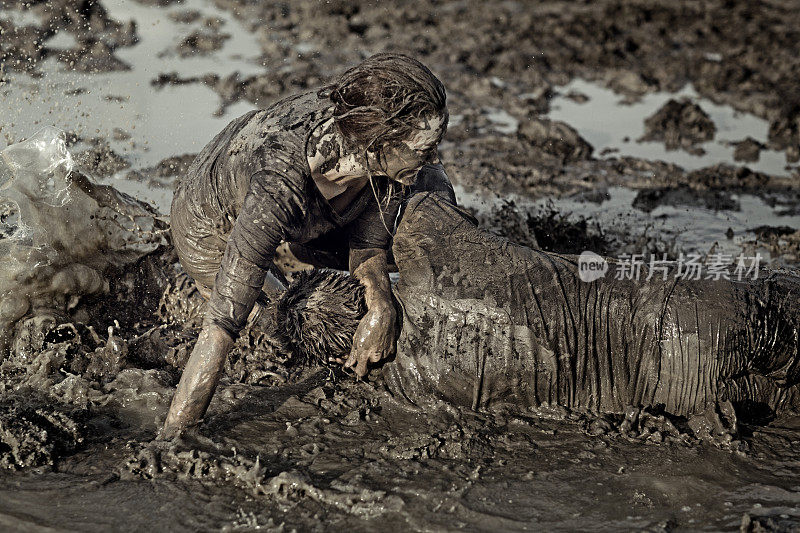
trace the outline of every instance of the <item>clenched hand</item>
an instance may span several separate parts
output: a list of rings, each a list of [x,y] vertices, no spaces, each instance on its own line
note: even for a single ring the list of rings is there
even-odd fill
[[[379,249],[351,250],[351,271],[361,281],[365,288],[365,298],[368,310],[360,322],[353,339],[353,345],[350,355],[344,364],[345,368],[353,368],[358,377],[364,376],[368,370],[368,363],[376,363],[393,355],[396,347],[396,313],[391,295],[387,264],[387,251]]]
[[[355,373],[361,377],[367,373],[367,364],[379,362],[384,359],[394,355],[396,343],[396,312],[391,301],[387,303],[375,303],[361,320],[354,336],[352,350],[344,366],[348,368],[354,368]]]

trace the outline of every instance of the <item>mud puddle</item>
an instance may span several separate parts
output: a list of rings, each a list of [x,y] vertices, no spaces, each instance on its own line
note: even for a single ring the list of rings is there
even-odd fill
[[[157,90],[150,82],[162,74],[175,73],[179,76],[190,76],[212,72],[225,76],[233,72],[249,74],[261,71],[258,41],[229,12],[216,8],[213,2],[205,0],[188,0],[165,8],[132,1],[108,0],[103,3],[110,17],[122,22],[136,21],[137,44],[114,50],[114,56],[128,66],[128,70],[86,73],[72,70],[53,56],[42,60],[35,75],[12,71],[5,74],[6,80],[0,83],[2,127],[0,131],[8,144],[27,138],[43,126],[51,125],[70,133],[70,137],[85,141],[100,139],[124,160],[124,170],[107,182],[156,206],[163,212],[168,212],[171,183],[141,185],[124,179],[130,169],[149,167],[170,156],[197,152],[232,119],[254,108],[250,103],[240,102],[227,107],[220,116],[212,112],[219,107],[219,96],[202,84],[168,85]],[[212,35],[222,35],[218,48],[187,55],[179,45],[193,34],[204,35],[210,32],[209,25],[214,28]],[[62,30],[44,44],[58,50],[66,50],[75,45],[75,37]],[[39,25],[39,19],[27,10],[7,10],[15,21]],[[82,141],[75,148],[76,152],[92,144]]]
[[[797,530],[800,519],[798,419],[741,422],[735,441],[704,441],[685,434],[670,435],[652,428],[623,431],[618,417],[549,410],[525,414],[467,412],[443,405],[417,410],[387,395],[379,380],[362,383],[327,369],[291,369],[248,337],[232,359],[204,426],[176,444],[152,444],[182,363],[193,344],[191,287],[166,249],[139,259],[102,295],[59,313],[37,307],[17,345],[20,365],[6,363],[0,385],[0,454],[15,466],[0,473],[0,530],[107,530],[358,531],[536,531]],[[89,74],[70,72],[52,57],[40,64],[41,77],[6,71],[0,119],[7,140],[28,137],[43,124],[54,124],[85,139],[101,138],[130,165],[102,180],[168,211],[172,175],[153,181],[132,179],[130,171],[150,167],[167,158],[196,152],[230,120],[253,106],[239,99],[217,116],[221,97],[201,83],[150,85],[154,78],[175,72],[178,77],[259,73],[266,34],[293,41],[297,53],[329,49],[326,39],[340,39],[339,30],[366,33],[369,41],[347,41],[350,49],[385,48],[382,25],[336,6],[344,18],[332,34],[327,21],[303,37],[270,27],[258,37],[222,6],[261,9],[252,3],[230,1],[138,2],[112,0],[102,2],[117,21],[136,20],[139,43],[113,51],[132,70]],[[529,196],[458,192],[463,202],[485,215],[504,211],[486,224],[499,233],[530,242],[529,213],[536,223],[555,217],[566,231],[550,237],[575,253],[601,242],[609,254],[647,250],[707,252],[716,245],[727,254],[745,250],[770,226],[777,251],[800,225],[790,197],[770,198],[736,191],[712,195],[604,185],[601,178],[589,193],[556,197],[548,182],[535,183]],[[722,161],[785,176],[785,156],[760,147],[758,163],[735,162],[729,141],[753,140],[764,145],[767,123],[697,98],[690,88],[676,94],[645,95],[638,103],[618,105],[619,96],[578,80],[558,90],[549,117],[567,122],[594,145],[594,157],[632,156],[670,161],[692,170]],[[539,163],[514,159],[518,144],[504,151],[503,139],[516,139],[521,119],[532,107],[504,110],[503,100],[478,84],[497,88],[480,64],[485,45],[444,42],[437,69],[450,64],[452,47],[474,46],[473,72],[445,79],[455,105],[451,131],[457,135],[459,120],[470,127],[457,142],[468,179],[488,161],[491,181]],[[639,142],[645,122],[670,99],[687,96],[710,116],[717,129],[713,140],[695,143],[706,155],[666,149],[664,142]],[[583,179],[583,155],[553,165],[570,180]],[[471,87],[489,126],[470,115],[464,90]],[[62,31],[45,42],[54,49],[74,48],[76,38]],[[318,19],[285,9],[302,32]],[[16,25],[38,23],[30,12],[11,10]],[[510,80],[521,70],[507,55],[499,64]],[[177,45],[191,36],[196,55],[181,54]],[[418,36],[394,27],[386,39]],[[418,42],[442,38],[426,26]],[[611,237],[585,240],[589,229]],[[470,142],[485,134],[485,150]],[[92,146],[84,141],[73,152]],[[388,14],[386,28],[397,18]]]
[[[706,98],[701,98],[690,84],[676,93],[660,92],[648,93],[638,99],[630,100],[611,90],[581,79],[576,79],[558,89],[558,93],[551,101],[551,107],[548,117],[568,123],[578,131],[595,149],[596,157],[613,156],[629,156],[649,160],[660,160],[678,165],[689,171],[724,163],[740,166],[745,165],[734,159],[735,148],[732,144],[749,138],[762,145],[756,160],[745,163],[752,170],[776,176],[788,176],[797,165],[787,163],[785,152],[766,149],[769,122],[754,115],[737,111],[727,105],[719,105]],[[670,100],[680,101],[686,99],[698,106],[707,114],[716,127],[714,139],[696,144],[705,154],[695,155],[682,149],[668,150],[663,142],[639,141],[645,135],[645,119],[653,115]]]
[[[796,419],[740,421],[723,433],[695,434],[680,421],[636,409],[634,415],[579,413],[548,406],[529,412],[505,411],[474,412],[434,401],[417,407],[387,393],[377,373],[364,383],[333,369],[294,367],[248,334],[242,336],[202,427],[169,444],[153,440],[165,414],[179,370],[197,334],[190,303],[194,297],[168,249],[158,248],[119,271],[98,268],[98,275],[109,275],[109,293],[79,299],[48,310],[40,304],[20,323],[9,355],[0,366],[0,455],[5,469],[0,478],[0,526],[21,530],[133,531],[142,529],[308,531],[343,530],[439,531],[626,530],[670,531],[677,528],[719,530],[795,527],[800,519]],[[631,190],[610,191],[611,205],[632,203]],[[113,227],[113,217],[97,217],[102,233]],[[71,202],[81,201],[82,193],[73,189]],[[57,205],[47,222],[57,225]],[[73,231],[90,222],[76,218]],[[133,202],[126,209],[142,214]]]

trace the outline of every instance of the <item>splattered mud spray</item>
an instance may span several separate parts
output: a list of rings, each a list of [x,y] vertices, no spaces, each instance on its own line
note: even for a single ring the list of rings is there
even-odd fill
[[[0,342],[8,343],[7,335],[15,321],[32,309],[49,308],[56,312],[65,312],[74,307],[82,297],[109,292],[109,283],[103,273],[111,267],[120,267],[155,250],[163,241],[164,225],[157,221],[151,208],[106,186],[96,186],[83,175],[73,172],[73,161],[65,146],[65,134],[51,127],[41,130],[25,142],[10,146],[0,153],[0,206],[2,219],[0,249],[4,264],[0,277],[0,293],[2,300],[0,311]]]

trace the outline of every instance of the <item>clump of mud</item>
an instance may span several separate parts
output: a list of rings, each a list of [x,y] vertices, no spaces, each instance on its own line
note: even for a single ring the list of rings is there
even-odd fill
[[[73,70],[88,73],[95,73],[130,70],[131,66],[118,58],[114,54],[114,49],[105,42],[98,40],[90,40],[82,43],[81,47],[63,52],[58,55],[59,61],[66,64]]]
[[[774,149],[785,149],[788,162],[796,162],[800,161],[800,92],[797,91],[796,86],[781,95],[784,99],[779,113],[776,113],[776,118],[771,121],[768,133],[769,146]]]
[[[713,139],[716,132],[716,126],[706,112],[696,104],[687,99],[679,100],[671,99],[651,116],[645,119],[645,133],[638,141],[659,141],[665,143],[667,150],[683,149],[697,155],[701,155],[705,152],[696,145]]]
[[[0,397],[0,468],[18,469],[48,465],[52,466],[59,457],[73,453],[84,443],[86,429],[82,421],[86,416],[85,412],[72,410],[72,412],[44,402],[37,404],[29,398],[20,397]]]
[[[760,152],[767,147],[751,137],[748,137],[740,142],[733,143],[734,148],[735,148],[733,157],[735,161],[752,162],[757,162],[760,158]]]
[[[110,17],[101,3],[93,0],[51,0],[43,1],[3,0],[3,9],[27,12],[38,18],[40,24],[18,27],[0,14],[0,65],[17,70],[35,70],[38,63],[49,56],[54,55],[71,69],[89,73],[125,70],[131,68],[113,54],[117,48],[134,45],[138,40],[135,22],[122,23]],[[60,31],[71,33],[78,43],[73,49],[61,52],[48,48],[47,41]]]
[[[772,257],[782,259],[787,265],[794,265],[800,262],[800,232],[794,228],[786,227],[782,227],[760,226],[752,229],[757,238],[757,243],[767,249]]]
[[[593,151],[593,147],[570,126],[561,122],[538,118],[533,118],[522,123],[519,128],[518,135],[530,144],[532,148],[539,149],[560,159],[562,164],[578,160],[588,159]]]
[[[154,166],[146,168],[131,170],[125,173],[125,179],[140,182],[151,188],[171,188],[174,183],[174,178],[184,175],[189,166],[195,158],[196,154],[181,154],[183,155],[171,156],[161,161]]]
[[[161,178],[180,176],[185,175],[188,168],[194,160],[197,154],[192,153],[173,156],[160,161],[157,165],[150,169],[143,170],[143,172],[150,173],[156,177]]]
[[[226,41],[231,37],[230,34],[226,34],[213,31],[194,31],[182,40],[178,46],[178,51],[181,56],[186,57],[200,55],[206,55],[221,49]]]

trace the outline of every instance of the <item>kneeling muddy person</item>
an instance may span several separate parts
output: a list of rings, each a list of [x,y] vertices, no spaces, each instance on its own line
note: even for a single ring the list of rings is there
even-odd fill
[[[618,280],[610,276],[588,283],[579,278],[577,256],[560,255],[519,246],[481,230],[442,194],[421,193],[411,197],[398,226],[392,246],[400,277],[393,291],[401,313],[396,357],[381,368],[390,391],[419,405],[439,400],[476,409],[505,405],[520,409],[548,405],[587,411],[621,413],[629,406],[662,408],[672,415],[685,416],[701,413],[718,400],[741,406],[778,411],[799,407],[800,362],[798,333],[800,325],[800,277],[791,274],[762,272],[758,279],[748,281],[661,279],[658,275],[648,281]],[[302,355],[316,359],[340,345],[359,320],[358,307],[347,304],[348,295],[360,290],[354,283],[332,282],[333,273],[305,275],[306,285],[293,284],[276,306],[276,329],[293,333],[285,342]]]
[[[164,426],[166,438],[197,422],[204,414],[233,343],[249,316],[255,316],[281,281],[266,273],[274,270],[273,260],[279,243],[287,242],[298,259],[316,265],[350,270],[364,285],[367,310],[355,333],[352,351],[344,364],[364,376],[369,362],[376,363],[394,352],[396,312],[392,304],[387,264],[392,232],[404,187],[411,185],[423,164],[438,162],[437,147],[446,129],[447,115],[444,86],[424,65],[406,56],[380,53],[344,73],[333,85],[284,99],[264,110],[253,111],[231,122],[198,156],[177,187],[171,210],[173,241],[182,265],[208,300],[208,309],[202,332],[183,373]]]

